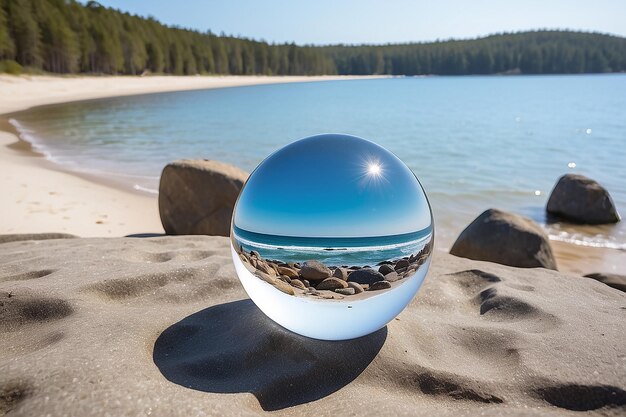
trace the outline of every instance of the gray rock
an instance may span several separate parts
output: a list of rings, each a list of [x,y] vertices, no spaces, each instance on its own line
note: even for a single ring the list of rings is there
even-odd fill
[[[348,287],[353,289],[355,290],[355,294],[358,294],[364,292],[364,290],[362,286],[358,283],[354,282],[348,282]]]
[[[392,271],[387,274],[384,275],[384,280],[385,280],[389,282],[394,282],[398,280],[399,278],[399,276],[397,272],[396,271]]]
[[[360,284],[370,284],[375,282],[384,280],[384,276],[379,272],[370,268],[366,268],[364,269],[356,270],[351,273],[348,278],[350,282],[356,282]]]
[[[404,259],[401,259],[397,261],[394,268],[396,271],[401,270],[405,270],[409,267],[410,263],[408,260]]]
[[[304,278],[309,280],[318,281],[322,280],[331,276],[331,271],[327,266],[320,262],[313,260],[309,260],[303,264],[300,270],[300,275]]]
[[[180,160],[169,164],[163,169],[160,181],[158,202],[161,221],[166,233],[177,235],[195,234],[229,236],[230,232],[230,222],[236,200],[248,176],[246,172],[235,167],[218,161],[200,160]]]
[[[332,276],[340,279],[344,281],[346,281],[348,278],[348,273],[346,269],[340,268],[336,268],[334,271]]]
[[[626,292],[626,275],[622,275],[609,273],[594,273],[585,275],[585,277],[594,279],[620,291]]]
[[[380,266],[378,270],[382,275],[386,275],[394,271],[394,269],[392,265],[386,264],[384,264]]]
[[[335,292],[344,295],[354,295],[355,293],[355,289],[353,288],[347,287],[349,288],[341,288],[335,289]]]
[[[384,281],[379,281],[374,283],[370,285],[369,290],[369,291],[373,291],[387,289],[391,288],[391,283],[388,281],[382,280]]]
[[[334,277],[330,277],[325,279],[316,286],[317,291],[318,290],[333,290],[341,288],[347,288],[348,284],[344,280]]]
[[[566,174],[560,178],[552,191],[547,204],[547,212],[556,215],[573,222],[589,224],[600,224],[615,223],[620,221],[620,217],[610,195],[607,190],[595,181],[582,175],[570,174]]]
[[[528,268],[539,267],[557,270],[556,262],[547,236],[540,226],[528,218],[494,209],[489,209],[476,218],[459,236],[450,251],[451,255],[477,260],[493,262],[511,266]]]

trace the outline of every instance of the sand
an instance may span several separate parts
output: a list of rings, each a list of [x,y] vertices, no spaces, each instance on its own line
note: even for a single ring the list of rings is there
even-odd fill
[[[11,148],[6,146],[19,143],[14,131],[6,121],[0,120],[0,164],[3,168],[0,177],[0,193],[4,196],[0,208],[0,234],[61,232],[84,236],[122,236],[139,233],[163,233],[158,211],[156,197],[126,189],[93,177],[77,176],[31,152],[25,142]],[[171,91],[230,87],[261,84],[351,79],[364,77],[326,76],[286,76],[274,77],[252,76],[152,76],[146,77],[114,76],[18,76],[0,75],[0,114],[10,113],[36,106],[81,100]]]
[[[0,176],[0,191],[3,197],[0,206],[0,234],[61,232],[83,236],[121,236],[138,233],[164,233],[160,222],[157,199],[104,185],[58,170],[43,158],[26,152],[13,149],[5,146],[15,142],[16,138],[12,134],[0,131],[0,162],[2,169]]]
[[[144,77],[132,76],[20,76],[0,75],[0,115],[27,109],[35,106],[109,97],[114,97],[172,91],[179,91],[281,83],[376,78],[381,76],[200,76],[148,76]]]
[[[323,342],[299,337],[273,324],[248,300],[234,272],[227,237],[179,237],[47,240],[0,243],[0,412],[15,416],[50,415],[222,415],[259,415],[268,410],[279,416],[360,415],[474,416],[479,415],[574,415],[573,411],[588,410],[599,415],[625,415],[626,406],[626,294],[594,280],[542,269],[518,269],[436,253],[431,270],[417,297],[390,325],[364,338],[342,342]]]

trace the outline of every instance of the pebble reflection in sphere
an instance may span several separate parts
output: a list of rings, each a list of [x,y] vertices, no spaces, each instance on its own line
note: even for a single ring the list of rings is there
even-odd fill
[[[289,330],[308,337],[326,340],[342,340],[360,337],[379,330],[400,313],[415,296],[425,277],[430,264],[434,235],[432,215],[428,200],[417,178],[407,166],[392,153],[374,143],[357,137],[337,134],[324,134],[301,139],[282,148],[268,157],[255,169],[242,189],[234,210],[231,232],[232,254],[238,276],[249,297],[268,317]]]

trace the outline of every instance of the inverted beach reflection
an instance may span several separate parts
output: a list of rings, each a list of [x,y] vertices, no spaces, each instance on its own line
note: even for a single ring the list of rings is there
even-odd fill
[[[242,189],[234,211],[231,232],[233,259],[239,278],[250,297],[266,315],[286,328],[309,337],[334,340],[357,337],[376,331],[396,316],[413,298],[427,273],[433,248],[434,230],[430,205],[418,180],[409,168],[392,153],[372,142],[352,136],[337,134],[326,134],[306,138],[287,145],[267,158],[255,169]]]

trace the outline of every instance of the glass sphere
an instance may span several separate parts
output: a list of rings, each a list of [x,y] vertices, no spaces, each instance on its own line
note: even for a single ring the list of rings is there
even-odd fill
[[[232,257],[241,283],[252,300],[268,317],[289,330],[308,337],[327,340],[344,340],[366,335],[383,327],[403,310],[416,294],[426,275],[431,259],[434,235],[432,215],[428,200],[416,176],[399,158],[379,145],[357,137],[337,134],[324,134],[301,139],[282,148],[265,159],[252,173],[241,191],[234,210],[231,231]]]

